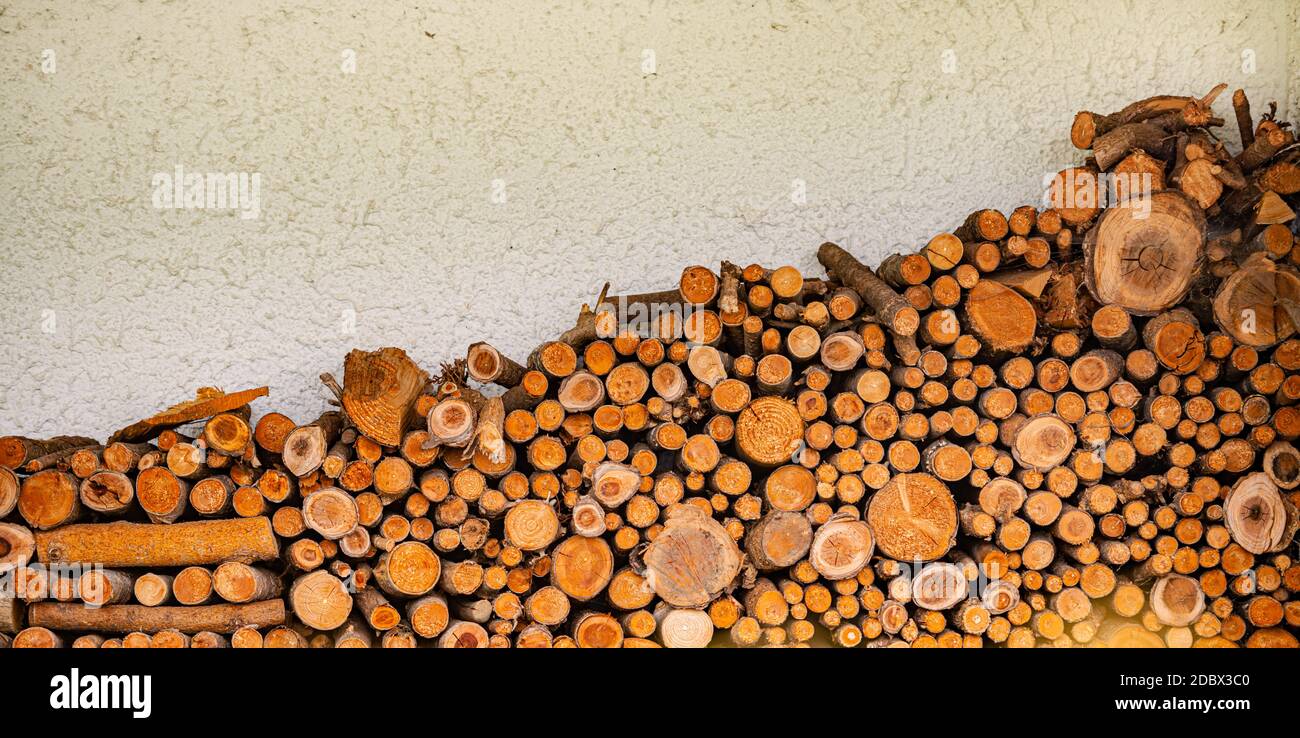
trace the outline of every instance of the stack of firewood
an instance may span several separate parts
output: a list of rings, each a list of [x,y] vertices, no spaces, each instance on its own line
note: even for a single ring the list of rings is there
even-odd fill
[[[1296,646],[1300,620],[1300,490],[1300,251],[1292,207],[1300,190],[1300,150],[1291,127],[1271,111],[1256,122],[1240,90],[1231,101],[1245,149],[1234,155],[1216,137],[1215,90],[1205,97],[1159,96],[1108,115],[1079,112],[1070,131],[1087,162],[1056,175],[1043,207],[978,211],[913,254],[890,255],[874,270],[830,242],[816,253],[828,276],[814,279],[791,267],[690,266],[667,292],[600,297],[567,332],[516,361],[484,342],[430,376],[398,348],[348,354],[341,382],[322,374],[336,407],[309,422],[250,409],[266,388],[228,394],[215,389],[116,433],[106,445],[84,437],[0,438],[0,560],[10,588],[0,598],[0,644],[18,647],[627,647],[708,645],[973,646]]]

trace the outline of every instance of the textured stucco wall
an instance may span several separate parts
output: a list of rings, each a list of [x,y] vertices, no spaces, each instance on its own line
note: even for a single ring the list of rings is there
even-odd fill
[[[1286,0],[891,2],[469,2],[83,1],[6,3],[0,10],[0,311],[0,433],[107,432],[209,384],[231,389],[269,382],[273,403],[305,418],[324,406],[317,373],[338,368],[348,347],[405,346],[427,367],[459,354],[472,339],[485,338],[518,355],[567,324],[607,278],[618,292],[662,288],[687,264],[731,260],[816,268],[814,250],[823,239],[837,239],[868,257],[950,227],[972,208],[1035,201],[1043,174],[1076,160],[1065,139],[1072,113],[1083,107],[1104,112],[1149,93],[1206,91],[1219,81],[1247,88],[1259,112],[1273,98],[1293,120],[1300,115],[1300,4]],[[247,221],[228,211],[155,209],[151,179],[179,165],[196,172],[255,172],[261,175],[261,217]],[[346,73],[347,49],[355,52],[355,73]]]

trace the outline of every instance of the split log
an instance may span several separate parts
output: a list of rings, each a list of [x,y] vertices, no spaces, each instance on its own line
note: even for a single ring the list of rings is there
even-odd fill
[[[967,296],[964,318],[970,330],[984,347],[995,353],[1007,354],[1021,351],[1028,347],[1035,335],[1037,318],[1032,304],[1014,290],[998,282],[990,280],[980,280]]]
[[[416,398],[429,382],[429,377],[400,349],[388,347],[372,352],[353,350],[345,356],[342,405],[351,421],[362,434],[385,446],[399,446],[403,434],[416,417],[414,406]]]
[[[1213,309],[1215,323],[1239,343],[1257,349],[1270,347],[1294,335],[1300,322],[1300,276],[1293,270],[1280,267],[1263,253],[1256,253],[1246,259],[1240,268],[1222,282],[1214,298]]]

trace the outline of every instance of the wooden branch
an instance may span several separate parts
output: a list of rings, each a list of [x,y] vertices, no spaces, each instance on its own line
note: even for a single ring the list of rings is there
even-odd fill
[[[197,391],[195,399],[177,404],[147,419],[123,428],[110,436],[109,442],[136,442],[150,440],[166,430],[191,422],[234,410],[249,404],[253,400],[267,395],[270,391],[266,386],[227,394],[218,389],[206,387]]]

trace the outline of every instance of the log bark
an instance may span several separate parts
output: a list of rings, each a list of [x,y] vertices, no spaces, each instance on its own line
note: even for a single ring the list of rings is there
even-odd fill
[[[213,564],[232,559],[246,563],[276,559],[280,551],[268,518],[262,517],[206,521],[159,525],[120,522],[116,523],[71,525],[36,534],[36,555],[42,563],[96,562],[105,566],[150,567]]]
[[[0,467],[0,519],[7,517],[17,505],[21,489],[21,483],[17,475],[7,467]]]
[[[28,608],[28,619],[32,626],[61,630],[125,633],[132,632],[154,633],[173,628],[184,633],[207,631],[219,633],[232,633],[243,626],[266,627],[280,625],[285,621],[284,601],[276,599],[241,605],[214,605],[190,607],[147,607],[136,605],[113,605],[97,608],[87,608],[79,604],[61,603],[35,603]]]
[[[0,466],[14,471],[23,468],[29,461],[61,452],[96,445],[96,441],[92,438],[66,435],[47,439],[35,439],[19,436],[8,436],[0,437]]]
[[[825,243],[819,248],[818,258],[825,268],[847,286],[855,290],[874,311],[879,319],[896,335],[907,336],[913,335],[919,326],[919,316],[913,308],[868,268],[843,249],[832,243]]]

